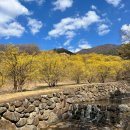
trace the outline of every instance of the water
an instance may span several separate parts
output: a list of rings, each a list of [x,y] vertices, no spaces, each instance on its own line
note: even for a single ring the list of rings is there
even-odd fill
[[[71,116],[71,118],[66,119],[62,121],[52,125],[47,128],[46,130],[130,130],[130,114],[126,109],[129,104],[130,104],[130,100],[129,99],[125,100],[118,98],[118,100],[107,100],[98,102],[88,103],[76,103],[72,105],[72,109],[67,112],[68,114],[72,113]],[[121,108],[122,105],[123,111]]]

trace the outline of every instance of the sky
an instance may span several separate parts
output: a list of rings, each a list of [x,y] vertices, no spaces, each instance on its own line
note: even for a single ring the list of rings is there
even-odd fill
[[[130,0],[0,0],[0,43],[9,44],[11,43],[16,44],[28,44],[34,43],[38,45],[42,50],[48,50],[56,48],[60,48],[62,47],[74,52],[78,51],[82,49],[86,49],[105,44],[121,44],[124,37],[121,36],[123,30],[126,34],[130,34]]]

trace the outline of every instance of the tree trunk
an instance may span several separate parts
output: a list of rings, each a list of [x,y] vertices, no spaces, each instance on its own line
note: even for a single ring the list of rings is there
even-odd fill
[[[77,84],[80,84],[80,78],[78,77],[76,81]]]
[[[18,88],[17,83],[16,77],[14,75],[14,89],[13,87],[14,91],[17,91]]]

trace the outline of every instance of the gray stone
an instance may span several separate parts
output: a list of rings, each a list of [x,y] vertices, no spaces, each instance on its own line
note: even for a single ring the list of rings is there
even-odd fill
[[[36,116],[33,120],[33,125],[37,126],[39,123],[39,118],[37,117]]]
[[[42,103],[46,103],[48,101],[44,98],[42,98],[41,101]]]
[[[50,106],[54,103],[52,101],[48,100],[47,103],[48,106]]]
[[[26,98],[24,102],[23,101],[23,106],[26,108],[28,108],[29,104],[30,106],[31,104]]]
[[[43,115],[38,115],[39,121],[43,121],[44,119],[43,120]]]
[[[33,97],[30,97],[29,100],[32,104],[35,100]]]
[[[30,106],[26,109],[25,110],[26,113],[30,113],[34,111],[35,110],[35,106],[33,105],[28,105]]]
[[[44,110],[40,110],[40,111],[41,116],[44,112]]]
[[[20,101],[15,101],[14,104],[16,108],[21,106],[23,103]]]
[[[42,116],[43,120],[45,120],[45,121],[49,119],[48,115],[43,114],[43,118]]]
[[[50,107],[49,105],[49,109],[53,110],[56,106],[56,104],[54,102]]]
[[[39,108],[37,106],[35,109],[36,114],[39,114]]]
[[[37,107],[39,106],[40,102],[41,101],[37,100],[33,102],[33,105]]]
[[[27,118],[31,115],[29,113],[25,113],[24,116],[26,118]]]
[[[14,124],[7,120],[3,119],[1,119],[0,122],[0,130],[16,130],[16,126]]]
[[[35,96],[34,99],[37,100],[41,101],[42,97],[40,96]]]
[[[26,109],[23,107],[18,107],[20,108],[16,108],[16,111],[20,113],[24,111]]]
[[[68,98],[67,97],[66,102],[70,104],[74,103],[74,100],[72,98]]]
[[[25,118],[21,118],[16,124],[17,127],[22,127],[26,125],[27,121],[27,119]]]
[[[43,104],[39,104],[39,109],[41,110],[46,108],[47,104],[45,103],[41,103]]]
[[[13,105],[14,106],[10,106],[8,110],[11,112],[14,112],[15,110],[15,106]]]
[[[33,125],[27,125],[18,129],[16,130],[37,130],[37,127]]]
[[[39,118],[37,117],[30,117],[29,119],[28,117],[27,124],[29,125],[33,125],[37,126],[39,122]]]
[[[47,122],[45,121],[40,121],[38,126],[37,126],[39,130],[43,130],[47,128],[48,126]]]
[[[16,112],[11,112],[7,111],[7,112],[3,114],[3,117],[8,120],[12,122],[18,122],[20,119],[20,114]]]
[[[1,102],[0,107],[6,107],[8,110],[9,106],[7,103],[2,103]]]
[[[57,115],[53,112],[49,110],[46,110],[43,115],[45,121],[45,119],[46,119],[48,123],[53,123],[57,121],[58,121],[58,119]]]
[[[5,107],[0,107],[0,114],[2,114],[6,112],[7,110],[7,108]]]
[[[55,97],[52,98],[52,99],[55,103],[59,103],[60,102],[59,98]]]

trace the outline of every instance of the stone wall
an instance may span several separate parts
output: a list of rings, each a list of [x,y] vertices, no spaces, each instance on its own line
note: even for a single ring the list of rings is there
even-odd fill
[[[72,104],[74,104],[77,102],[88,102],[97,100],[108,99],[110,95],[110,93],[115,91],[115,90],[119,89],[123,92],[128,92],[126,91],[130,88],[129,87],[125,82],[119,82],[115,83],[96,84],[84,85],[83,85],[79,87],[71,88],[66,88],[61,92],[57,92],[57,91],[50,93],[46,95],[41,95],[33,97],[29,97],[25,99],[18,100],[6,103],[1,103],[0,106],[0,130],[39,130],[48,126],[48,125],[58,121],[64,119],[68,118],[70,113],[69,112],[72,108]]]

